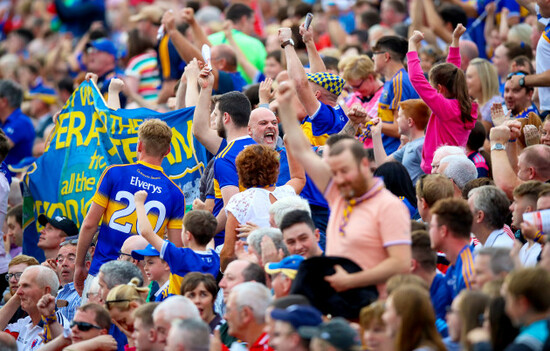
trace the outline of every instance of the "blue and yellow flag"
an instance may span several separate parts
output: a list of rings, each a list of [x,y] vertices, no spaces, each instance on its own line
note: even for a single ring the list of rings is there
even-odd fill
[[[94,84],[84,81],[74,93],[63,108],[58,118],[53,132],[48,141],[45,153],[29,169],[23,183],[24,207],[23,221],[24,227],[24,253],[44,259],[43,251],[37,248],[39,225],[35,219],[41,214],[51,217],[58,215],[66,216],[80,226],[89,208],[100,177],[105,168],[113,164],[129,164],[137,161],[137,149],[138,128],[142,121],[151,118],[158,118],[165,121],[171,128],[173,133],[170,153],[164,160],[162,165],[165,172],[182,190],[189,205],[198,195],[200,178],[206,164],[206,152],[203,146],[193,138],[191,129],[194,107],[163,113],[143,108],[129,110],[125,109],[113,110],[108,108],[102,96]]]

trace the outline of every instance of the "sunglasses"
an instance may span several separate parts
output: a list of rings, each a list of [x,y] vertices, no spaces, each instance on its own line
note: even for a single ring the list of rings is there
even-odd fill
[[[9,281],[10,279],[14,277],[17,280],[19,280],[23,272],[19,272],[15,273],[9,273],[5,275],[6,280]]]
[[[99,326],[84,322],[72,321],[74,322],[71,322],[70,326],[72,329],[75,325],[81,331],[85,332],[91,330],[92,328],[100,330],[104,328],[99,327]]]

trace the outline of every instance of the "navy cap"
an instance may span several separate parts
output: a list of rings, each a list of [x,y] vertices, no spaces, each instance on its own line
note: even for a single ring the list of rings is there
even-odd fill
[[[67,217],[63,216],[57,216],[50,218],[43,214],[38,216],[38,221],[42,226],[46,226],[47,223],[50,223],[53,227],[61,230],[68,236],[75,236],[79,234],[78,228],[72,220]]]
[[[133,250],[131,253],[132,257],[137,260],[143,260],[145,256],[160,256],[160,253],[150,244],[148,244],[146,248],[142,250]]]
[[[348,351],[360,350],[360,342],[358,333],[353,329],[345,319],[337,317],[328,322],[320,324],[319,326],[308,326],[300,327],[298,331],[300,336],[307,339],[318,338],[326,341],[333,346],[343,351]]]
[[[303,326],[319,326],[322,322],[322,314],[315,308],[311,306],[299,305],[292,305],[284,309],[276,309],[272,310],[271,315],[272,319],[284,321],[290,323],[296,331]]]

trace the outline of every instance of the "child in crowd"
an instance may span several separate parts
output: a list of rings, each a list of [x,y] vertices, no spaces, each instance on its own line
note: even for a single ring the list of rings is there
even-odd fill
[[[432,111],[427,127],[422,155],[422,169],[427,173],[431,172],[431,163],[434,153],[438,146],[449,145],[465,146],[470,132],[474,128],[477,117],[477,104],[472,102],[469,96],[464,72],[460,68],[459,39],[466,29],[460,23],[454,30],[452,43],[450,47],[447,62],[435,66],[430,70],[428,83],[423,73],[418,56],[418,49],[423,38],[423,34],[416,30],[409,41],[409,51],[407,55],[409,75],[412,86]]]
[[[215,276],[218,274],[220,262],[219,256],[213,249],[207,249],[207,246],[214,236],[217,225],[216,219],[210,212],[202,210],[196,210],[186,213],[183,219],[182,241],[185,247],[179,248],[169,241],[163,239],[156,235],[147,216],[145,208],[145,201],[148,193],[142,190],[135,193],[134,197],[135,201],[139,232],[154,248],[160,252],[160,257],[166,261],[171,270],[170,281],[168,291],[168,295],[175,295],[180,293],[180,288],[183,278],[187,273],[196,271],[204,273],[209,273]]]
[[[168,264],[164,259],[160,258],[160,254],[150,243],[144,250],[135,250],[131,253],[133,258],[140,261],[144,261],[144,270],[148,280],[157,282],[157,283],[160,288],[151,296],[149,296],[149,301],[155,301],[160,302],[168,297],[168,290],[170,274],[170,268]]]

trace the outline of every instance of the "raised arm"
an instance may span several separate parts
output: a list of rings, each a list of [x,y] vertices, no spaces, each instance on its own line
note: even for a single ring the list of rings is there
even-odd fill
[[[309,116],[313,116],[319,108],[320,104],[309,85],[309,82],[307,78],[306,73],[297,54],[293,45],[289,44],[284,47],[284,51],[287,63],[287,68],[288,74],[291,78],[295,86],[296,91],[295,92],[306,111]],[[281,44],[285,43],[292,38],[292,33],[290,28],[279,28],[279,40]]]
[[[443,117],[447,115],[449,108],[447,105],[451,102],[433,88],[424,75],[420,63],[417,50],[423,38],[422,33],[415,31],[409,41],[409,52],[407,53],[407,57],[409,76],[412,85],[419,95],[422,100],[427,104],[436,116]]]
[[[299,26],[299,31],[306,46],[310,68],[312,73],[323,72],[327,71],[326,67],[315,45],[313,34],[312,25],[306,30],[304,22]]]
[[[248,59],[242,50],[236,42],[233,37],[233,23],[227,19],[224,23],[224,29],[225,37],[228,43],[233,49],[236,55],[238,64],[242,67],[245,73],[250,80],[254,80],[260,72]]]
[[[201,88],[198,101],[194,112],[192,128],[192,132],[194,136],[201,144],[205,146],[208,151],[214,155],[217,153],[223,140],[214,130],[210,128],[210,108],[212,95],[212,91],[214,79],[213,74],[207,68],[203,68],[199,75],[198,82]]]
[[[285,82],[280,85],[278,90],[279,114],[285,133],[287,141],[287,148],[292,150],[293,155],[300,164],[302,164],[305,170],[320,191],[324,193],[332,176],[329,166],[314,153],[306,137],[303,133],[297,119],[296,114],[292,105],[292,98],[296,91],[289,82]]]
[[[491,164],[493,177],[496,186],[500,188],[505,192],[509,199],[513,199],[513,192],[514,188],[523,183],[517,176],[510,164],[506,150],[496,149],[494,145],[498,144],[507,145],[511,135],[510,128],[505,125],[503,125],[492,128],[490,132],[491,154]]]
[[[77,292],[82,296],[82,292],[84,288],[84,282],[88,274],[88,270],[85,265],[85,257],[92,242],[94,234],[97,231],[98,225],[105,211],[105,208],[93,201],[80,229],[79,238],[77,245],[77,249],[75,263],[75,267],[74,286]]]
[[[108,107],[114,110],[117,110],[121,108],[119,93],[121,92],[124,85],[124,83],[121,79],[115,78],[110,80],[108,90],[108,99],[107,103]]]
[[[376,164],[380,165],[386,162],[393,160],[393,157],[386,154],[383,144],[382,137],[382,121],[379,119],[375,120],[377,121],[373,120],[375,124],[371,126],[371,131],[373,143],[373,147]]]
[[[183,9],[182,9],[180,13],[181,17],[185,22],[189,24],[192,30],[194,39],[197,45],[197,46],[201,47],[205,44],[211,47],[211,44],[199,23],[195,20],[193,8],[188,7]]]
[[[199,94],[198,79],[200,71],[199,65],[197,59],[194,59],[186,65],[184,72],[184,76],[186,81],[185,85],[181,80],[176,95],[176,110],[184,107],[196,106],[198,102],[199,98]],[[184,89],[185,95],[183,92]]]
[[[295,157],[293,151],[287,147],[286,150],[288,158],[288,161],[290,176],[291,179],[285,184],[292,186],[296,193],[299,195],[306,183],[306,177],[304,167],[298,161]],[[286,137],[285,139],[285,145],[287,145]]]
[[[449,48],[449,54],[448,52],[447,62],[453,64],[460,69],[461,65],[460,51],[459,47],[460,37],[465,33],[466,29],[462,24],[458,24],[454,31],[453,31],[451,44]]]
[[[452,40],[452,36],[450,32],[446,29],[443,21],[436,9],[433,0],[421,0],[425,11],[426,17],[427,22],[429,27],[436,35],[447,43],[450,43]]]
[[[140,190],[134,194],[134,200],[136,208],[136,213],[139,232],[143,238],[145,238],[157,251],[161,252],[164,240],[159,237],[154,231],[150,222],[147,216],[145,208],[145,201],[148,195],[146,191]]]

